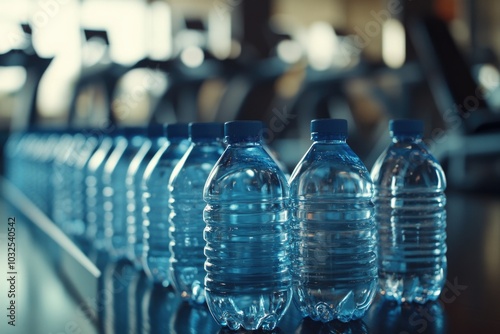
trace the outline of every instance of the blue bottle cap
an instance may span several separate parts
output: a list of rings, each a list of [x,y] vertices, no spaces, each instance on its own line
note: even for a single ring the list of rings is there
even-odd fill
[[[160,124],[150,124],[147,128],[147,134],[148,138],[156,138],[163,137],[164,135],[164,126]]]
[[[343,119],[316,119],[311,121],[310,129],[312,135],[316,134],[321,135],[325,135],[331,137],[347,138],[348,134],[348,125],[347,120]]]
[[[173,124],[165,124],[164,127],[164,132],[168,140],[176,138],[181,139],[188,139],[189,137],[188,123],[175,123]]]
[[[231,121],[224,124],[224,131],[225,135],[228,140],[237,140],[254,139],[258,136],[259,140],[262,134],[263,125],[261,121]]]
[[[189,132],[191,139],[203,139],[201,138],[213,139],[224,138],[224,124],[217,122],[210,122],[206,123],[189,123]]]
[[[390,120],[389,124],[389,128],[392,136],[397,136],[406,135],[411,136],[422,135],[424,127],[423,121],[419,120],[403,119],[399,119],[397,120]]]

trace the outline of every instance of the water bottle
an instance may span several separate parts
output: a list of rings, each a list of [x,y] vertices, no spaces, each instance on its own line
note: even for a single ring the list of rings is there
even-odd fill
[[[34,186],[33,188],[34,179],[33,175],[34,171],[34,154],[37,149],[36,145],[38,140],[38,134],[34,131],[30,131],[26,136],[25,144],[22,150],[21,157],[22,162],[20,165],[20,170],[23,170],[24,173],[19,180],[19,188],[29,199],[33,199],[33,194]]]
[[[55,207],[61,206],[64,220],[61,224],[63,231],[76,242],[81,242],[85,231],[84,217],[82,215],[82,210],[84,191],[83,186],[85,174],[84,165],[94,151],[97,144],[96,138],[89,137],[80,132],[72,129],[72,143],[65,151],[62,163],[64,168],[60,170],[58,174],[54,173],[54,177],[59,186],[54,188],[54,193],[58,193],[59,200],[55,202]],[[53,164],[57,167],[58,161]]]
[[[203,198],[206,203],[203,215],[206,226],[204,231],[206,263],[205,268],[207,274],[205,279],[206,299],[209,309],[218,323],[233,330],[243,327],[247,330],[273,330],[289,306],[292,296],[290,264],[290,249],[289,212],[288,208],[289,194],[288,184],[283,173],[262,146],[262,123],[257,121],[235,121],[225,123],[225,136],[228,146],[212,170],[206,182],[203,193]]]
[[[17,131],[10,134],[4,148],[5,174],[7,179],[14,185],[19,188],[21,184],[24,166],[24,163],[23,163],[26,146],[28,135],[28,131]]]
[[[168,232],[169,224],[168,220],[170,215],[169,200],[170,195],[169,192],[168,184],[172,171],[189,147],[188,124],[168,124],[165,128],[165,134],[168,140],[154,156],[148,165],[144,173],[142,186],[143,192],[143,219],[144,235],[143,239],[144,255],[144,269],[149,278],[154,282],[165,286],[169,286],[171,282],[169,273],[170,257],[169,243],[170,241]]]
[[[52,180],[53,166],[54,160],[61,148],[61,142],[60,138],[62,133],[62,129],[56,129],[52,128],[47,130],[43,150],[43,157],[40,163],[37,167],[41,170],[40,177],[40,196],[42,200],[41,210],[49,217],[53,211],[53,194],[54,194],[52,182],[47,182],[47,180]]]
[[[170,226],[171,275],[175,289],[182,298],[197,304],[203,304],[205,300],[204,286],[203,284],[205,275],[204,264],[205,260],[204,249],[203,230],[205,226],[203,219],[203,211],[205,204],[203,200],[203,190],[207,177],[224,150],[222,140],[224,136],[224,128],[222,123],[193,123],[189,126],[191,146],[173,170],[169,183],[170,199],[170,216],[169,220]]]
[[[115,148],[105,163],[103,172],[104,220],[104,224],[106,240],[106,247],[113,257],[118,258],[126,257],[127,245],[127,211],[126,182],[125,182],[129,166],[134,157],[140,149],[144,141],[145,128],[137,127],[126,127],[121,129],[122,135],[115,137]]]
[[[378,232],[379,278],[379,288],[382,295],[389,299],[401,302],[412,302],[423,303],[437,299],[445,282],[447,266],[446,255],[446,213],[445,209],[446,199],[444,193],[446,186],[445,174],[422,140],[423,130],[423,122],[414,120],[394,120],[390,122],[392,142],[383,154],[377,160],[372,170],[372,175],[375,185],[375,193],[376,217]]]
[[[16,176],[17,186],[30,200],[34,199],[36,179],[37,169],[36,157],[40,150],[39,131],[32,129],[26,133],[26,134],[23,138],[22,147],[21,145],[19,154],[20,161],[19,166],[14,167]]]
[[[137,269],[143,269],[143,239],[144,231],[143,226],[142,183],[145,170],[147,166],[155,154],[168,141],[164,135],[163,125],[157,124],[152,124],[147,129],[147,137],[136,155],[133,159],[127,171],[126,182],[127,210],[127,244],[128,248],[127,252],[127,256],[134,264]]]
[[[49,207],[51,194],[48,190],[50,183],[46,180],[51,180],[52,166],[50,159],[52,156],[54,145],[51,134],[51,130],[43,128],[41,129],[31,129],[30,131],[16,132],[11,134],[5,148],[6,160],[6,174],[8,178],[32,200],[34,204],[46,214],[51,214],[52,209]]]
[[[376,291],[377,275],[376,246],[376,229],[374,220],[373,187],[369,172],[359,158],[346,143],[347,134],[347,121],[342,119],[320,119],[311,121],[311,136],[313,143],[296,167],[291,176],[290,185],[292,219],[291,220],[293,240],[292,263],[294,283],[294,300],[304,317],[308,316],[317,321],[328,322],[335,319],[345,322],[363,317],[373,300]]]
[[[85,201],[86,197],[85,196],[86,186],[85,184],[87,173],[88,164],[92,156],[97,149],[100,141],[96,135],[89,133],[81,133],[86,137],[79,150],[74,152],[72,166],[73,166],[72,179],[72,204],[69,217],[70,225],[72,227],[70,233],[78,244],[86,247],[88,244],[84,238],[86,227],[86,214],[85,210],[86,206]]]
[[[30,190],[26,193],[30,198],[31,200],[38,208],[43,210],[44,202],[44,198],[42,195],[43,181],[47,180],[46,176],[42,167],[44,162],[47,150],[46,144],[47,136],[46,130],[42,128],[37,128],[33,134],[34,136],[34,141],[29,154],[30,175],[24,175],[29,178],[29,186]]]
[[[72,155],[79,151],[80,148],[84,139],[83,136],[72,130],[62,136],[61,140],[67,142],[66,146],[62,148],[55,158],[53,163],[52,184],[54,197],[53,216],[52,214],[53,220],[66,234],[70,235],[72,226],[69,223],[72,205],[72,178],[73,174],[72,165]]]
[[[86,225],[85,238],[92,246],[93,250],[100,252],[104,251],[106,238],[105,236],[104,217],[104,210],[103,177],[104,167],[106,162],[114,150],[115,144],[114,137],[118,134],[115,129],[104,130],[108,133],[104,134],[99,146],[88,162],[85,181],[85,201]]]

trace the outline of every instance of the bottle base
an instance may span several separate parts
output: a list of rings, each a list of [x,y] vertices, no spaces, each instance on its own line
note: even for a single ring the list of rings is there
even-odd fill
[[[171,280],[169,268],[169,258],[165,257],[160,257],[148,256],[147,260],[144,264],[144,269],[149,279],[155,283],[161,284],[165,287],[171,286]]]
[[[203,284],[205,273],[203,267],[199,268],[194,266],[192,267],[187,267],[179,265],[177,261],[172,261],[170,269],[170,274],[174,288],[183,300],[193,305],[199,305],[204,304],[206,300],[204,284]]]
[[[210,291],[206,291],[206,297],[208,306],[214,318],[220,325],[229,327],[232,330],[237,330],[243,327],[246,330],[256,330],[260,329],[267,330],[273,330],[288,308],[291,301],[292,289],[282,291],[258,294],[237,294],[233,295],[229,294],[218,294]]]
[[[386,299],[395,301],[399,303],[413,303],[424,304],[429,301],[434,301],[438,299],[444,284],[445,278],[445,274],[444,270],[439,270],[438,272],[429,274],[413,274],[401,273],[379,272],[379,290],[381,295]]]
[[[329,288],[321,289],[295,288],[294,301],[304,317],[309,317],[313,320],[326,323],[334,320],[338,320],[344,323],[362,318],[365,314],[370,306],[374,298],[376,290],[376,282],[374,279],[372,282],[354,289],[335,289]]]

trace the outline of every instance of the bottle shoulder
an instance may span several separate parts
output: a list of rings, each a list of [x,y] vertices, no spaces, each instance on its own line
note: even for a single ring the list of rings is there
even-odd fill
[[[254,146],[242,148],[234,148],[229,146],[224,152],[211,171],[205,184],[204,191],[204,198],[207,202],[214,201],[250,201],[254,200],[265,201],[271,201],[284,199],[288,198],[288,184],[284,174],[269,154],[264,149],[262,146]]]
[[[171,170],[176,166],[183,156],[185,152],[189,149],[189,145],[186,140],[180,143],[166,143],[156,152],[146,168],[144,175],[144,179],[148,180],[163,176],[168,170],[168,177],[170,177]]]
[[[423,143],[393,143],[383,152],[374,165],[371,172],[371,176],[377,188],[390,188],[411,189],[416,190],[421,189],[425,190],[444,191],[446,187],[446,177],[444,172],[439,163]]]
[[[98,149],[94,153],[90,159],[88,164],[88,168],[90,172],[95,172],[102,166],[103,169],[103,164],[109,156],[111,154],[113,146],[113,140],[107,137],[102,140],[102,141]]]
[[[174,168],[169,181],[169,186],[174,193],[176,192],[183,193],[190,192],[194,189],[202,189],[209,174],[216,163],[222,154],[224,150],[222,145],[216,146],[210,146],[192,145]]]
[[[116,141],[116,144],[108,159],[106,160],[104,168],[104,172],[107,176],[107,174],[117,174],[117,171],[122,171],[125,167],[124,165],[129,156],[133,154],[134,150],[132,146],[130,146],[126,139]]]
[[[290,191],[292,197],[310,196],[319,197],[349,196],[350,197],[371,197],[373,192],[372,187],[372,181],[369,173],[366,167],[361,160],[350,148],[347,144],[337,144],[331,145],[314,143],[306,153],[298,164],[293,173],[290,182]]]

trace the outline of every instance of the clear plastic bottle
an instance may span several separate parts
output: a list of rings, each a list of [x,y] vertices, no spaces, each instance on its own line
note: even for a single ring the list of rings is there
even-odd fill
[[[153,157],[158,151],[167,141],[164,135],[164,129],[163,125],[157,124],[152,124],[147,129],[147,137],[136,155],[133,159],[127,171],[126,181],[127,207],[127,246],[128,244],[127,256],[134,264],[137,269],[143,269],[143,237],[144,233],[143,224],[143,210],[142,195],[143,197],[142,183],[145,170]]]
[[[54,160],[61,148],[62,142],[60,139],[62,133],[61,129],[50,128],[45,134],[46,138],[44,142],[43,152],[39,167],[40,171],[40,196],[42,199],[41,210],[49,217],[53,211],[53,197],[54,195],[52,182],[48,182],[47,180],[52,180]]]
[[[346,143],[347,133],[347,121],[342,119],[319,119],[311,121],[311,135],[313,143],[292,173],[290,184],[293,244],[292,263],[294,282],[294,301],[304,316],[308,316],[315,320],[325,322],[337,319],[343,322],[361,318],[369,308],[376,292],[377,274],[376,247],[376,229],[374,220],[373,187],[369,172],[359,158]]]
[[[104,211],[103,178],[104,166],[114,149],[115,145],[114,137],[117,135],[116,129],[109,129],[105,131],[109,134],[103,136],[99,146],[90,159],[87,165],[87,171],[85,181],[85,201],[86,225],[85,238],[93,246],[92,248],[97,251],[104,251],[105,245]]]
[[[70,233],[76,242],[78,242],[80,246],[87,246],[84,237],[86,229],[86,212],[85,195],[86,187],[85,183],[87,174],[87,170],[88,164],[92,156],[99,146],[99,140],[97,136],[87,133],[81,133],[85,138],[80,149],[73,152],[72,161],[73,172],[72,173],[72,203],[69,218],[71,229]]]
[[[207,177],[224,150],[222,140],[224,136],[224,127],[222,123],[191,123],[189,127],[191,146],[173,170],[169,183],[170,199],[170,227],[171,275],[176,291],[181,295],[182,299],[190,301],[196,304],[205,304],[204,279],[206,274],[204,268],[205,257],[203,252],[205,244],[203,237],[203,232],[205,225],[203,218],[203,210],[205,206],[203,199],[203,190]]]
[[[51,200],[53,194],[49,190],[52,185],[52,160],[54,157],[54,150],[58,145],[58,140],[54,138],[53,133],[56,129],[46,128],[38,128],[25,131],[18,131],[14,132],[10,135],[5,147],[5,176],[10,180],[29,197],[31,198],[34,204],[46,214],[50,216],[52,212]]]
[[[72,206],[72,186],[73,180],[72,157],[74,152],[78,152],[84,140],[83,136],[72,130],[62,136],[62,140],[67,142],[67,145],[60,150],[55,158],[53,163],[52,184],[54,199],[53,213],[52,217],[55,224],[63,230],[66,234],[71,235],[71,231],[70,218]]]
[[[424,303],[438,298],[446,278],[447,263],[446,258],[446,200],[444,192],[446,185],[445,175],[439,164],[429,151],[422,140],[423,130],[423,122],[414,120],[392,120],[390,124],[392,143],[375,163],[371,174],[375,184],[376,221],[378,230],[379,286],[382,296],[400,302],[411,302]]]
[[[32,199],[33,183],[33,167],[34,163],[33,156],[33,152],[36,151],[35,147],[37,140],[38,136],[34,128],[25,135],[22,146],[20,152],[20,163],[17,169],[16,169],[18,176],[16,179],[18,183],[18,187],[28,198]]]
[[[5,163],[4,166],[5,170],[4,172],[7,179],[14,185],[19,188],[20,187],[22,178],[24,165],[23,160],[26,147],[27,139],[29,135],[29,131],[15,131],[10,134],[4,148],[4,159]]]
[[[143,240],[144,248],[144,268],[147,275],[154,282],[165,286],[169,286],[171,282],[169,265],[170,261],[169,238],[168,232],[169,226],[168,222],[170,211],[168,202],[170,197],[168,184],[172,171],[189,147],[189,143],[188,124],[169,124],[165,126],[165,134],[168,140],[154,156],[148,165],[144,173],[143,182],[143,218],[144,236]]]
[[[145,128],[139,127],[126,127],[122,129],[124,135],[115,137],[115,147],[105,164],[103,173],[104,219],[104,224],[107,248],[112,256],[116,258],[121,258],[126,256],[127,246],[127,211],[126,182],[125,182],[130,163],[140,149],[145,139]]]
[[[225,123],[225,136],[228,146],[210,174],[204,187],[203,198],[206,203],[203,216],[206,226],[204,231],[206,260],[205,267],[207,274],[205,280],[207,305],[217,322],[234,330],[242,327],[248,330],[262,329],[269,330],[274,328],[288,308],[292,297],[290,262],[290,249],[289,212],[288,208],[289,194],[288,184],[283,173],[262,146],[262,123],[257,121],[236,121]]]
[[[42,128],[37,128],[33,133],[33,142],[28,153],[29,165],[29,174],[24,175],[29,181],[28,186],[29,190],[25,193],[38,208],[42,209],[44,199],[41,195],[42,191],[42,182],[46,180],[42,166],[45,154],[47,150],[46,144],[47,134],[46,130]]]
[[[59,207],[60,220],[62,218],[61,226],[64,232],[75,241],[81,241],[85,231],[85,226],[82,211],[84,191],[83,186],[85,175],[84,165],[94,151],[97,144],[96,138],[90,138],[82,133],[78,130],[72,129],[70,133],[72,133],[71,145],[67,146],[63,151],[62,160],[56,159],[54,163],[54,195],[58,197],[54,207]],[[54,222],[58,223],[57,218]]]

